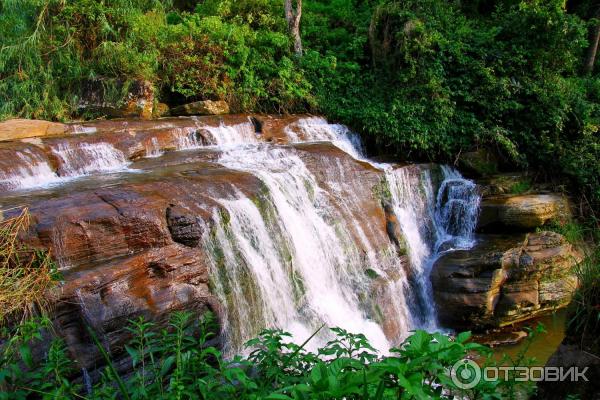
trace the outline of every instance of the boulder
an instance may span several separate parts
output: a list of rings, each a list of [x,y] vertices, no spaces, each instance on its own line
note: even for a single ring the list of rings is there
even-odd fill
[[[580,252],[570,244],[559,234],[552,232],[542,232],[512,236],[481,235],[472,250],[461,250],[443,255],[434,263],[431,279],[440,322],[446,326],[458,329],[478,329],[503,326],[528,319],[538,315],[567,305],[577,286],[575,267],[582,259]]]
[[[184,116],[189,115],[220,115],[229,113],[229,105],[224,101],[220,101],[202,100],[204,101],[199,101],[182,105],[171,109],[170,111],[171,115],[180,115]]]
[[[61,135],[67,132],[68,126],[64,124],[41,120],[19,119],[12,119],[0,123],[0,141],[7,141],[27,138],[44,137],[46,136]]]
[[[481,212],[478,224],[478,230],[481,231],[493,232],[499,230],[528,230],[540,227],[550,221],[555,221],[564,222],[571,218],[570,205],[568,199],[563,194],[538,194],[512,195],[499,196],[484,198],[481,203]]]
[[[166,217],[169,230],[174,241],[185,245],[189,247],[197,247],[201,239],[203,231],[201,225],[201,221],[194,213],[171,204],[166,211]]]
[[[111,79],[100,78],[86,82],[83,87],[82,97],[79,103],[78,108],[80,113],[90,114],[110,117],[115,118],[139,118],[148,119],[152,118],[154,103],[154,88],[151,82],[143,80],[124,81]]]

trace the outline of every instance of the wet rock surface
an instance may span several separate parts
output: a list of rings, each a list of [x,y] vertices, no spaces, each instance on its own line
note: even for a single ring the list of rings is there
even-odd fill
[[[194,214],[186,210],[171,204],[166,211],[166,217],[169,230],[174,241],[185,245],[189,247],[197,247],[202,237],[202,233],[201,220]]]
[[[472,250],[461,250],[444,255],[437,260],[433,268],[431,278],[440,321],[446,326],[462,329],[480,329],[511,324],[567,305],[577,286],[575,267],[582,259],[582,255],[558,233],[550,232],[540,232],[513,236],[491,235],[482,235],[478,237],[478,242]]]

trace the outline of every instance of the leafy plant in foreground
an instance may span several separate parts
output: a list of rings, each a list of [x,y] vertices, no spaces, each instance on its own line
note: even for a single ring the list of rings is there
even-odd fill
[[[308,351],[306,345],[315,338],[320,329],[301,345],[291,342],[290,334],[279,330],[265,330],[255,339],[248,342],[250,355],[224,359],[218,348],[208,345],[214,334],[212,317],[208,315],[197,321],[188,313],[173,313],[167,328],[158,331],[155,325],[140,318],[132,321],[128,329],[133,339],[124,347],[130,362],[128,375],[120,375],[117,367],[103,347],[101,338],[91,331],[92,336],[107,365],[99,369],[100,377],[94,385],[85,380],[83,385],[78,382],[80,368],[67,355],[66,349],[61,339],[54,339],[43,357],[36,359],[32,355],[50,326],[50,321],[43,319],[28,321],[5,338],[0,360],[0,399],[42,398],[47,399],[267,399],[275,400],[294,399],[418,399],[463,397],[468,398],[499,398],[513,395],[517,389],[514,382],[482,382],[470,390],[463,390],[456,386],[449,374],[449,370],[458,360],[489,355],[490,349],[470,341],[470,333],[462,333],[453,338],[440,333],[415,332],[386,356],[379,355],[364,335],[350,333],[340,328],[330,329],[330,340],[314,352]]]

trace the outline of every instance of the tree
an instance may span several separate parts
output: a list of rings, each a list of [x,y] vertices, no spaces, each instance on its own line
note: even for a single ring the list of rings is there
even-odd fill
[[[302,0],[295,0],[296,5],[295,9],[291,0],[284,0],[285,17],[287,21],[289,30],[294,40],[294,50],[297,56],[301,57],[303,52],[300,32],[300,23],[302,11]]]
[[[584,62],[584,73],[589,74],[593,72],[595,62],[599,45],[600,39],[600,21],[597,20],[600,19],[600,1],[592,7],[591,18],[596,19],[595,23],[590,27],[589,38],[589,44],[588,48]]]

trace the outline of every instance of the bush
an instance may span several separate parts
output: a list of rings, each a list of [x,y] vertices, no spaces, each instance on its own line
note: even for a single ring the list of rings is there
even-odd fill
[[[137,399],[145,398],[168,399],[341,399],[454,398],[499,398],[500,394],[508,395],[519,389],[511,381],[481,382],[471,390],[459,389],[449,375],[449,368],[467,356],[490,354],[489,349],[469,341],[470,334],[462,333],[453,338],[437,333],[415,332],[387,357],[379,357],[363,335],[352,334],[338,328],[332,329],[335,338],[313,353],[289,341],[289,334],[278,330],[266,330],[248,344],[251,351],[248,356],[225,360],[217,349],[207,344],[214,331],[210,314],[197,322],[188,313],[173,313],[168,329],[157,331],[153,325],[140,319],[133,321],[128,329],[133,338],[125,348],[130,358],[132,372],[125,377],[120,377],[98,338],[90,332],[107,363],[97,384],[84,381],[85,387],[76,382],[77,372],[76,364],[67,357],[64,345],[59,338],[53,341],[44,360],[33,360],[29,346],[42,338],[40,331],[49,327],[49,320],[30,321],[17,329],[3,347],[0,359],[0,399],[24,398],[33,392],[44,398],[69,398],[106,399],[110,398]]]
[[[581,63],[587,44],[586,3],[572,5],[561,0],[459,2],[442,0],[372,1],[344,0],[305,1],[301,27],[306,53],[300,60],[294,55],[280,0],[204,1],[191,8],[184,0],[181,11],[168,2],[153,0],[72,1],[50,0],[5,0],[0,15],[0,120],[15,116],[65,120],[74,114],[84,81],[103,76],[106,82],[145,78],[155,84],[159,100],[175,104],[206,98],[227,100],[234,112],[318,112],[363,132],[373,152],[392,153],[404,159],[454,162],[459,155],[480,146],[492,147],[517,168],[544,169],[549,178],[560,174],[568,176],[576,189],[584,193],[594,207],[600,206],[600,142],[600,75],[580,75]]]

